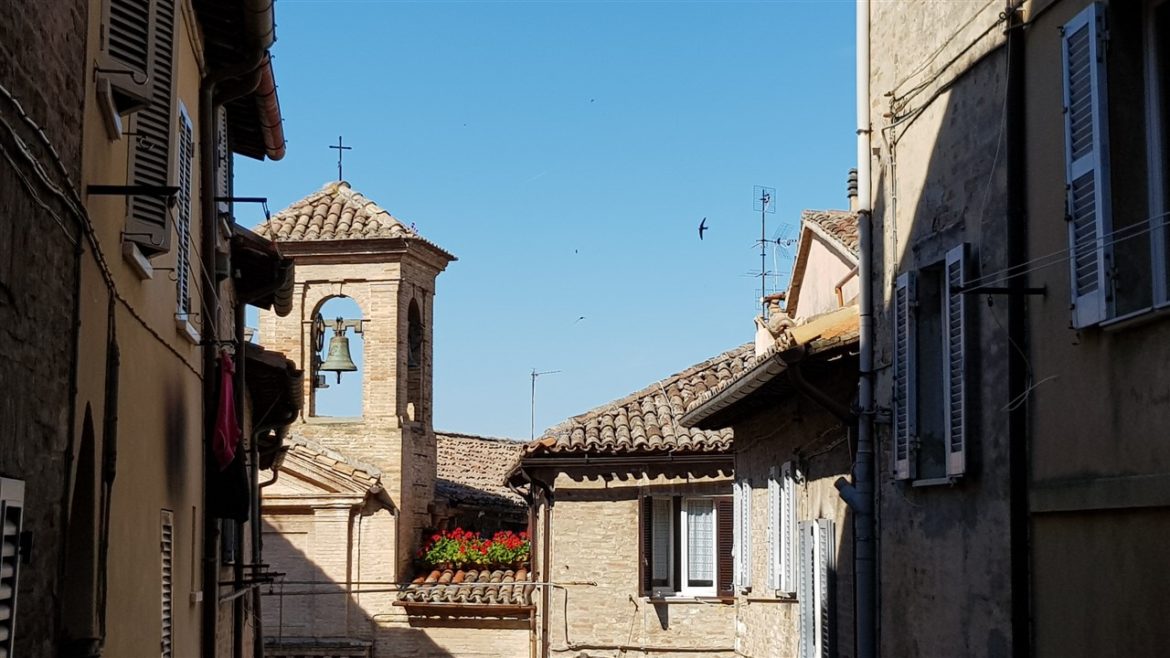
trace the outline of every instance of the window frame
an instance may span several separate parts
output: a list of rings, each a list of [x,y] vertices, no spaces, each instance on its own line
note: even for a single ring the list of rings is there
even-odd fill
[[[894,416],[891,432],[891,467],[893,480],[910,482],[914,486],[952,484],[968,471],[967,458],[969,415],[971,411],[966,383],[971,354],[968,331],[971,322],[970,309],[961,290],[968,280],[969,244],[961,242],[946,250],[940,260],[901,273],[896,277],[893,293],[892,343],[892,405]],[[939,476],[923,477],[919,461],[922,450],[919,413],[919,371],[922,361],[918,350],[926,343],[918,339],[918,328],[921,287],[918,282],[923,270],[938,269],[939,318],[941,342],[928,341],[934,350],[938,348],[945,407],[941,427],[943,470]],[[954,336],[962,366],[957,378],[950,372],[953,344],[950,329],[954,313],[960,314],[958,335]],[[952,287],[951,273],[957,274],[958,289]],[[958,410],[951,409],[952,393],[957,398]],[[904,341],[904,353],[900,358],[898,344]],[[899,376],[904,376],[904,383],[896,381]],[[899,458],[899,444],[903,447]]]
[[[687,597],[713,597],[717,595],[718,589],[718,508],[716,499],[712,496],[682,496],[678,521],[679,529],[678,533],[680,546],[679,555],[679,570],[681,582],[676,584],[678,596]],[[704,501],[709,503],[711,507],[711,586],[689,586],[689,564],[690,553],[687,538],[690,523],[689,519],[688,504],[693,501]]]
[[[797,523],[794,464],[790,459],[778,467],[774,466],[770,469],[769,484],[769,587],[779,595],[792,596],[796,590],[795,561],[796,529]]]
[[[1164,35],[1165,43],[1159,43],[1156,19],[1158,13],[1164,11],[1170,14],[1170,0],[1148,0],[1144,4],[1144,31],[1143,40],[1147,159],[1147,179],[1151,259],[1151,300],[1154,308],[1170,307],[1170,292],[1167,277],[1168,264],[1167,223],[1170,219],[1170,171],[1167,171],[1170,155],[1166,132],[1170,132],[1170,108],[1164,108],[1162,103],[1170,103],[1170,89],[1163,89],[1163,74],[1170,79],[1170,72],[1162,73],[1160,66],[1170,67],[1170,62],[1158,63],[1159,50],[1165,50],[1165,57],[1170,60],[1170,38]]]
[[[719,525],[720,515],[719,507],[722,500],[724,504],[733,497],[726,494],[704,495],[647,495],[652,516],[657,516],[656,503],[663,500],[671,510],[667,545],[670,546],[667,585],[653,585],[653,562],[658,552],[652,548],[658,535],[654,530],[654,522],[652,517],[649,537],[651,544],[651,553],[649,561],[644,545],[640,550],[639,560],[644,569],[649,569],[650,576],[639,586],[644,595],[654,599],[671,599],[712,598],[720,596],[720,557],[719,553],[720,533]],[[689,556],[687,534],[689,524],[688,503],[694,501],[706,501],[711,505],[711,584],[707,586],[690,586],[689,581]],[[648,589],[643,586],[647,581],[650,585]]]

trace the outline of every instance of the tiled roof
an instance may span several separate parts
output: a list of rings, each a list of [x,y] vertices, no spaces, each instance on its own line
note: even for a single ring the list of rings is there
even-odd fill
[[[416,239],[443,251],[436,245],[421,237],[418,233],[359,192],[352,189],[347,181],[328,182],[318,191],[292,204],[255,228],[256,233],[277,242],[295,242],[403,238]]]
[[[518,458],[523,448],[523,443],[507,439],[485,437],[454,433],[436,432],[437,446],[437,471],[436,494],[459,506],[509,510],[526,507],[523,500],[504,484],[505,475]]]
[[[832,210],[803,210],[801,216],[802,224],[819,233],[838,244],[856,257],[859,251],[858,214],[850,211]]]
[[[687,406],[704,393],[739,374],[753,354],[753,343],[748,343],[664,379],[631,395],[572,418],[548,430],[544,437],[525,445],[525,456],[544,454],[630,454],[664,452],[722,452],[731,449],[732,432],[729,428],[713,431],[683,428],[679,421]]]
[[[525,567],[514,570],[433,570],[429,574],[415,578],[410,585],[405,586],[398,594],[398,601],[405,603],[432,604],[532,605],[532,594],[535,588],[532,582],[532,575]]]
[[[844,349],[857,342],[859,337],[859,320],[855,307],[848,307],[839,311],[821,316],[801,326],[791,328],[765,351],[747,361],[737,376],[722,381],[690,402],[680,420],[690,427],[698,424],[714,414],[742,399],[785,370],[788,366],[779,358],[782,352],[804,345],[808,357]]]
[[[291,436],[286,443],[290,454],[293,454],[326,467],[349,480],[370,489],[380,490],[382,473],[378,468],[349,458],[336,451],[299,436]]]

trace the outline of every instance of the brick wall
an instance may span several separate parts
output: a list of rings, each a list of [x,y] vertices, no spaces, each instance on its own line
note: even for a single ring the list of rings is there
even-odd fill
[[[798,396],[790,396],[734,426],[737,447],[736,476],[749,479],[752,487],[752,505],[751,592],[737,594],[737,650],[744,656],[796,656],[799,651],[799,602],[787,593],[781,594],[772,589],[768,581],[771,552],[768,537],[769,512],[768,483],[771,468],[793,459],[804,479],[797,486],[796,517],[798,521],[825,518],[836,521],[836,602],[833,620],[839,658],[853,657],[853,562],[851,521],[847,508],[834,487],[836,479],[849,473],[851,463],[846,426],[814,403]],[[837,371],[846,375],[833,382],[813,380],[837,399],[848,400],[856,383],[855,361]]]
[[[686,655],[733,656],[735,607],[725,603],[693,600],[654,605],[641,595],[639,575],[639,499],[652,485],[656,494],[719,493],[730,494],[730,484],[724,480],[690,483],[684,478],[655,478],[643,480],[626,472],[607,479],[560,477],[556,481],[557,500],[552,511],[551,560],[543,579],[564,585],[552,591],[549,615],[549,645],[552,656],[576,656],[585,651],[590,656],[665,656]],[[643,646],[655,648],[646,652],[636,649]]]
[[[16,168],[5,158],[0,158],[0,343],[3,347],[0,372],[0,476],[26,480],[25,530],[32,532],[34,551],[20,578],[16,655],[52,655],[54,634],[58,631],[56,576],[62,549],[61,519],[66,445],[70,434],[72,341],[78,263],[73,246],[64,233],[79,234],[73,219],[42,185],[34,183],[35,194],[48,204],[65,225],[64,231],[24,188],[20,177],[34,178],[19,154],[8,128],[0,127],[0,145],[18,164]],[[80,179],[81,128],[87,1],[65,0],[50,3],[0,2],[0,85],[17,98],[27,113],[44,129],[74,183]],[[0,117],[16,131],[61,186],[65,185],[32,131],[19,122],[13,104],[0,97]]]

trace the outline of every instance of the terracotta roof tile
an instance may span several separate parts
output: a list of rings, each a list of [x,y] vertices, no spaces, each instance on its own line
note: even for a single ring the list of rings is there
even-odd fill
[[[524,455],[577,453],[604,454],[620,454],[666,452],[723,452],[731,449],[732,433],[730,427],[716,431],[684,428],[679,421],[687,406],[706,392],[739,374],[754,352],[753,343],[748,343],[657,382],[633,394],[574,417],[546,431],[545,436],[526,445]]]
[[[297,453],[310,460],[317,462],[347,478],[366,485],[373,485],[380,481],[382,474],[378,468],[350,459],[338,452],[305,438],[297,436],[290,436],[286,442],[289,451]]]
[[[255,228],[256,233],[277,242],[351,240],[366,239],[406,238],[418,240],[447,253],[359,192],[352,189],[347,181],[328,182],[318,191],[292,204]]]
[[[512,511],[524,509],[525,505],[522,499],[504,484],[505,476],[520,455],[524,444],[513,440],[452,433],[436,432],[437,450],[437,470],[436,493],[456,505]]]
[[[850,211],[832,210],[803,210],[801,216],[802,224],[811,225],[814,231],[819,228],[821,233],[830,239],[835,241],[847,250],[856,256],[859,252],[858,214]]]
[[[525,567],[514,570],[435,570],[416,578],[399,592],[397,599],[405,603],[426,604],[444,603],[453,604],[508,605],[532,605],[532,594],[535,588],[532,582],[532,575]]]

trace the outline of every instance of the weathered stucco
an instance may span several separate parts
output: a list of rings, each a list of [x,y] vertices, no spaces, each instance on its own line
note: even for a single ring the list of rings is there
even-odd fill
[[[877,403],[880,410],[891,410],[892,287],[898,273],[938,263],[950,247],[968,243],[972,276],[1001,270],[1006,264],[1005,178],[1001,139],[1005,88],[1004,27],[998,23],[1002,5],[914,1],[871,4],[871,117],[875,155],[873,160]],[[884,656],[1007,656],[1011,648],[1008,515],[1007,372],[1006,302],[998,297],[990,307],[972,297],[967,305],[967,472],[954,483],[919,486],[893,480],[890,425],[880,422],[877,431],[880,615],[880,649]]]

